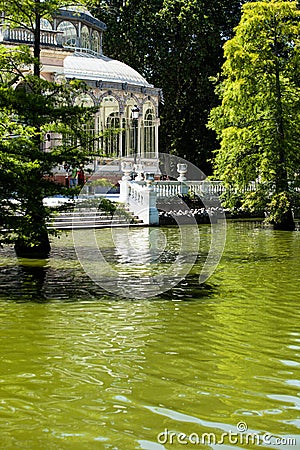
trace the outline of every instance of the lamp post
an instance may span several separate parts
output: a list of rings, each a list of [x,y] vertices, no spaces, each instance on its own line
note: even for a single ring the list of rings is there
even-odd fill
[[[132,118],[134,130],[134,164],[136,164],[137,153],[138,149],[138,132],[137,134],[138,128],[138,123],[139,111],[140,111],[136,104],[132,109]]]

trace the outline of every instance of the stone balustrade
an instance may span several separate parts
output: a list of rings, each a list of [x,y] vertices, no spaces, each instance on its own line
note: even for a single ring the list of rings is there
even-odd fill
[[[226,189],[221,181],[212,181],[208,180],[194,181],[187,181],[185,176],[186,174],[186,168],[184,164],[178,165],[179,176],[177,180],[171,181],[153,181],[152,178],[145,181],[141,181],[140,167],[135,167],[138,169],[138,175],[135,180],[131,180],[131,175],[133,168],[132,162],[125,162],[122,168],[125,175],[120,183],[121,189],[120,196],[120,200],[128,204],[130,210],[146,224],[151,225],[157,225],[159,221],[157,206],[157,199],[169,198],[189,194],[193,194],[204,199],[218,199],[221,194],[225,192]],[[256,189],[256,183],[252,182],[245,190],[252,191]]]
[[[158,211],[156,205],[156,200],[157,196],[150,183],[145,183],[141,184],[137,182],[132,181],[131,183],[127,181],[129,189],[128,196],[128,204],[130,211],[140,219],[147,225],[159,225],[159,218]]]
[[[182,182],[178,181],[158,181],[153,183],[153,188],[157,195],[157,196],[162,198],[166,197],[170,197],[184,194],[189,192],[196,195],[203,196],[218,196],[224,192],[225,188],[221,181],[207,181],[186,181]]]
[[[158,182],[154,182],[153,184],[153,188],[157,195],[157,197],[162,197],[160,198],[176,196],[181,194],[181,183],[177,181],[160,181]]]
[[[196,195],[203,196],[214,196],[212,197],[218,196],[225,192],[225,188],[222,182],[220,181],[210,181],[204,180],[202,181],[189,181],[185,182],[188,187],[190,192]]]
[[[12,29],[8,28],[5,29],[1,28],[0,31],[0,42],[7,41],[7,42],[34,43],[34,36],[32,32],[23,28],[16,28]],[[42,30],[40,36],[41,41],[41,45],[61,46],[61,40],[62,32],[53,30]]]

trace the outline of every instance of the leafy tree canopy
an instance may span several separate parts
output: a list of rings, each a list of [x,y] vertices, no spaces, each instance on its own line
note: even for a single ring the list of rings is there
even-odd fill
[[[39,249],[42,241],[49,251],[48,235],[46,223],[51,211],[43,205],[43,198],[60,193],[72,195],[65,187],[54,183],[52,175],[53,167],[64,162],[83,162],[89,158],[86,149],[90,138],[84,129],[94,110],[74,105],[74,99],[86,91],[85,85],[76,82],[57,84],[46,81],[32,75],[23,75],[32,63],[32,57],[27,46],[10,49],[0,46],[0,70],[1,74],[0,93],[0,221],[1,227],[0,242],[16,242],[28,248]],[[46,135],[51,132],[58,139],[51,152],[45,151]]]
[[[299,169],[300,155],[299,148],[300,126],[300,13],[295,2],[272,0],[245,4],[242,9],[242,18],[235,30],[235,36],[224,45],[225,61],[222,69],[221,80],[215,79],[217,86],[216,90],[221,101],[221,105],[213,109],[210,115],[209,128],[216,131],[220,142],[220,148],[216,151],[215,166],[215,174],[231,188],[237,190],[242,190],[252,181],[257,181],[257,189],[255,193],[245,195],[240,199],[243,205],[252,208],[262,207],[268,212],[270,221],[277,227],[293,228],[291,213],[291,183]],[[236,198],[230,195],[230,201]]]

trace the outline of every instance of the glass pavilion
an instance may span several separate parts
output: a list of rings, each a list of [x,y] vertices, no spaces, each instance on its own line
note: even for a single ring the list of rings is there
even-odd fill
[[[103,55],[102,48],[103,35],[106,29],[106,25],[91,15],[86,9],[79,7],[65,7],[58,10],[52,21],[42,19],[41,44],[41,61],[43,66],[41,76],[49,80],[56,80],[60,78],[84,80],[89,87],[89,93],[74,100],[83,105],[95,105],[98,109],[93,122],[88,125],[91,134],[97,135],[104,131],[114,129],[119,131],[114,133],[105,133],[103,137],[96,140],[94,149],[99,156],[94,163],[98,165],[104,156],[107,160],[125,157],[140,162],[147,154],[147,158],[158,158],[158,129],[159,125],[158,108],[161,94],[161,90],[148,83],[145,78],[132,68],[121,62]],[[33,37],[28,30],[20,28],[4,28],[0,28],[0,41],[6,45],[14,45],[22,43],[30,45],[33,41]],[[49,133],[45,146],[45,150],[50,150],[55,143],[55,137]]]

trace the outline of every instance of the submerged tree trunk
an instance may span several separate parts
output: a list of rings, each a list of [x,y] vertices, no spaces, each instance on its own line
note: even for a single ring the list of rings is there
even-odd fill
[[[28,203],[29,207],[27,212],[31,217],[30,228],[21,232],[25,235],[19,235],[15,243],[15,251],[17,256],[23,258],[43,259],[48,258],[51,248],[45,220],[43,213],[44,211],[42,200],[35,200],[31,198]],[[33,51],[34,55],[34,76],[40,79],[40,40],[41,18],[40,10],[41,0],[35,0],[34,17],[34,47]],[[39,121],[38,117],[35,125],[36,133],[34,141],[37,149],[41,151],[40,121]],[[42,174],[37,176],[42,178]]]
[[[275,209],[273,216],[275,220],[272,221],[274,229],[290,231],[295,229],[295,224],[292,211],[289,190],[288,176],[286,160],[285,145],[285,136],[284,117],[282,101],[282,96],[280,76],[280,67],[279,63],[280,51],[278,47],[277,36],[275,36],[274,49],[276,57],[275,66],[276,105],[276,128],[278,163],[276,169],[276,178],[275,182],[276,186],[276,196],[279,200],[282,196],[282,199],[275,203],[274,207]],[[284,197],[286,201],[283,201]]]
[[[295,229],[295,224],[291,208],[289,208],[287,212],[283,214],[280,221],[273,223],[273,226],[274,230],[290,231],[294,231]]]
[[[23,222],[18,236],[15,242],[15,252],[18,257],[40,259],[48,258],[51,248],[47,229],[45,207],[44,207],[42,198],[36,191],[36,198],[31,198],[27,206],[27,210],[25,216],[28,220],[27,222]]]
[[[19,237],[15,243],[15,251],[17,256],[23,258],[41,259],[45,259],[49,257],[49,255],[51,248],[49,239],[47,231],[46,231],[39,236],[39,244],[30,244],[26,241]]]

